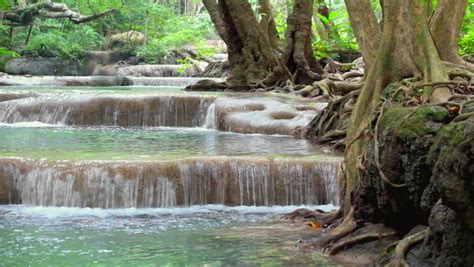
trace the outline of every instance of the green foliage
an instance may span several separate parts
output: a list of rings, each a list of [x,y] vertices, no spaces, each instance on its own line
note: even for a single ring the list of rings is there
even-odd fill
[[[278,12],[274,17],[274,19],[276,27],[277,32],[281,40],[282,39],[285,37],[285,34],[287,26],[286,17],[284,13],[280,12]]]
[[[81,59],[83,54],[86,50],[93,49],[103,46],[105,43],[105,39],[100,35],[90,26],[86,24],[74,25],[67,21],[62,21],[52,20],[39,21],[36,26],[32,39],[26,47],[26,49],[32,56],[53,57],[60,57],[66,59]]]
[[[147,45],[142,47],[132,44],[126,44],[121,49],[142,56],[149,62],[158,62],[160,58],[167,56],[174,50],[178,50],[187,45],[193,46],[200,54],[208,55],[214,52],[204,46],[204,39],[209,38],[217,38],[214,27],[207,12],[190,11],[190,14],[180,15],[180,4],[170,0],[166,5],[163,1],[143,0],[103,0],[99,1],[55,0],[66,4],[69,8],[79,11],[84,15],[95,14],[111,9],[117,10],[111,15],[81,25],[75,25],[67,20],[51,19],[46,20],[36,19],[28,45],[25,45],[28,33],[28,27],[15,27],[11,41],[9,37],[10,28],[0,24],[0,47],[14,47],[17,52],[27,55],[48,57],[50,56],[75,59],[80,59],[85,51],[105,48],[108,44],[106,36],[131,31],[139,31],[147,36]],[[0,9],[9,8],[11,0],[0,0]]]
[[[313,24],[313,29],[316,34],[313,39],[313,49],[317,58],[333,57],[338,51],[356,51],[358,47],[349,19],[347,11],[343,2],[341,1],[334,1],[329,8],[331,10],[327,18],[318,13],[315,22],[321,22]]]
[[[16,57],[19,55],[14,51],[8,50],[4,48],[0,47],[0,58],[5,57]]]
[[[460,53],[463,56],[474,55],[474,0],[469,0],[469,5],[466,11],[466,13],[464,21],[462,28],[462,32],[463,36],[461,37],[459,45]]]
[[[10,58],[20,56],[14,51],[8,50],[4,48],[0,47],[0,71],[2,71],[4,67],[5,61]]]
[[[185,59],[178,59],[177,62],[178,63],[181,65],[178,69],[177,72],[182,73],[186,72],[189,68],[190,70],[193,65],[193,61],[192,60],[188,58],[183,58]]]
[[[175,18],[161,28],[161,32],[156,32],[156,38],[151,39],[147,45],[137,50],[137,55],[145,59],[145,61],[152,63],[157,63],[159,59],[171,54],[173,51],[185,49],[188,45],[198,50],[198,55],[205,56],[213,55],[214,50],[205,46],[205,37],[207,37],[211,31],[210,27],[212,24],[208,14],[204,13],[197,16],[185,17],[187,16],[180,16]]]
[[[4,11],[8,11],[12,9],[11,8],[12,4],[10,0],[0,0],[0,10]]]

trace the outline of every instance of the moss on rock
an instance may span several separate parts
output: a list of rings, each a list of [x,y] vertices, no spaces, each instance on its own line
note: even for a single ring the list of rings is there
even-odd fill
[[[437,192],[444,203],[455,211],[464,213],[472,204],[474,199],[474,121],[470,120],[466,120],[458,123],[452,123],[441,129],[435,139],[435,141],[429,152],[428,159],[429,163],[434,166],[433,175],[430,182],[437,188]]]
[[[376,136],[378,142],[370,142],[360,182],[353,196],[353,201],[356,208],[356,217],[366,220],[376,222],[382,221],[387,225],[393,227],[403,234],[418,224],[426,225],[431,207],[423,210],[420,204],[424,190],[428,186],[432,172],[432,167],[427,160],[428,153],[439,130],[452,120],[448,110],[441,106],[427,106],[417,107],[404,107],[398,106],[387,108],[379,121]],[[381,177],[382,174],[394,184],[405,184],[405,187],[394,187],[385,182]],[[378,144],[378,151],[374,148]],[[377,160],[380,164],[378,167]]]

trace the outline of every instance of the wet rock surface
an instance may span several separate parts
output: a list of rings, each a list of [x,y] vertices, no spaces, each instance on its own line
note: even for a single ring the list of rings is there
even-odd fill
[[[276,134],[290,135],[302,137],[305,127],[317,113],[321,109],[324,107],[325,103],[307,103],[311,108],[301,109],[302,102],[295,102],[291,97],[279,99],[269,99],[254,97],[239,99],[230,97],[216,100],[210,110],[209,116],[206,120],[208,127],[224,131],[243,133]]]
[[[425,224],[430,211],[422,210],[420,204],[422,195],[429,182],[432,168],[426,161],[426,157],[438,130],[450,121],[450,113],[443,107],[400,108],[394,107],[387,110],[383,117],[379,120],[378,132],[374,138],[378,137],[377,142],[370,145],[369,149],[362,174],[361,182],[354,196],[354,201],[356,208],[356,216],[373,222],[381,221],[405,233],[418,224]],[[382,174],[395,185],[405,185],[401,187],[395,187],[387,183],[380,178]],[[377,151],[374,146],[379,146]],[[378,161],[380,165],[376,166]]]
[[[79,61],[73,60],[66,60],[55,58],[14,58],[7,61],[4,68],[6,73],[14,75],[46,75],[69,76],[76,76],[87,75],[87,72],[85,64]]]
[[[474,121],[469,119],[461,122],[452,122],[454,116],[443,106],[426,106],[412,108],[402,107],[390,107],[383,114],[375,128],[374,141],[370,143],[364,165],[361,169],[361,179],[352,197],[356,219],[372,222],[381,222],[396,229],[400,236],[404,236],[419,224],[429,226],[429,233],[422,244],[412,251],[417,254],[409,257],[416,266],[427,266],[435,264],[439,266],[471,266],[474,262],[474,258],[468,253],[474,249],[474,212],[473,208],[474,184]]]

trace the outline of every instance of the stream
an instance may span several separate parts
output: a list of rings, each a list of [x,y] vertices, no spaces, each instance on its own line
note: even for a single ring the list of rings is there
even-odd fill
[[[324,105],[288,96],[267,94],[207,93],[187,93],[180,87],[89,87],[26,86],[22,87],[0,87],[0,265],[42,266],[46,265],[161,266],[277,266],[302,265],[335,266],[320,253],[296,249],[297,241],[311,237],[315,231],[304,225],[279,222],[281,215],[302,207],[331,211],[339,205],[337,177],[342,159],[328,150],[315,146],[306,140],[297,138],[298,134]]]

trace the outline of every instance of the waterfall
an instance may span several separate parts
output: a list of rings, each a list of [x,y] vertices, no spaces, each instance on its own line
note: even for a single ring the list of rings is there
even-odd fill
[[[38,121],[49,124],[60,124],[80,126],[148,126],[197,127],[205,124],[207,110],[215,98],[198,96],[178,96],[127,97],[83,96],[79,98],[43,97],[31,99],[22,99],[4,102],[0,102],[0,122],[11,123],[30,121]]]
[[[205,122],[204,127],[210,129],[217,129],[218,125],[216,124],[218,124],[217,120],[216,107],[215,103],[212,103],[209,107],[206,113]]]
[[[143,65],[136,65],[121,67],[118,68],[116,75],[120,76],[143,77],[190,77],[199,73],[194,66],[190,68],[186,68],[186,66],[174,64],[166,64],[154,65],[147,64]]]
[[[200,78],[180,77],[125,77],[131,85],[140,86],[174,86],[185,87],[194,84],[199,81],[205,79],[211,79],[217,82],[221,82],[225,79],[213,78]]]
[[[96,207],[105,208],[137,208],[183,206],[211,204],[268,206],[277,205],[299,205],[332,204],[338,205],[337,184],[336,178],[340,162],[305,159],[277,159],[233,157],[214,157],[192,158],[183,160],[155,161],[65,161],[33,160],[17,158],[0,158],[0,203],[5,204],[21,204],[41,206]]]

